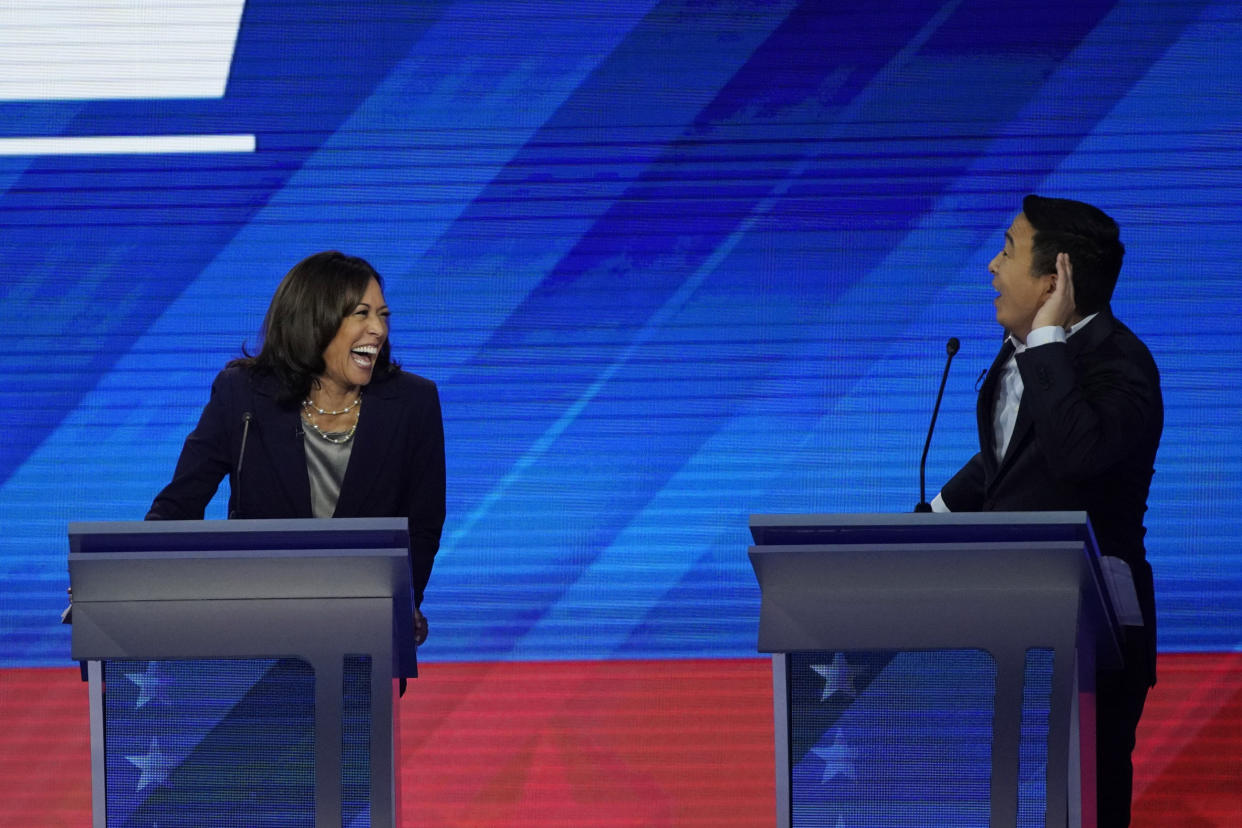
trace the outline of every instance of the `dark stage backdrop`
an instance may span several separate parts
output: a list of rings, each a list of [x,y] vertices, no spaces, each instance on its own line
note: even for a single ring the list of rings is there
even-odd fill
[[[424,607],[433,624],[426,662],[752,658],[759,596],[745,554],[750,512],[908,512],[918,498],[917,462],[949,336],[961,338],[928,468],[929,494],[974,451],[974,382],[1000,345],[986,266],[1026,192],[1084,198],[1118,218],[1129,250],[1113,308],[1150,346],[1162,370],[1168,418],[1147,517],[1165,652],[1227,652],[1242,647],[1242,401],[1239,392],[1242,236],[1242,14],[1227,0],[908,0],[883,3],[771,0],[309,2],[298,0],[139,3],[19,0],[0,11],[0,287],[7,343],[0,364],[0,668],[68,666],[68,630],[56,622],[64,601],[67,521],[139,519],[169,474],[218,369],[256,336],[268,299],[283,273],[305,254],[331,247],[368,258],[386,278],[395,356],[441,387],[450,486],[444,540]],[[221,496],[207,516],[225,517]]]

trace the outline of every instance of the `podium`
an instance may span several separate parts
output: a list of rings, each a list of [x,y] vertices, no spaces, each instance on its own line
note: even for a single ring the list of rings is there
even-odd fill
[[[985,769],[986,807],[979,822],[994,828],[1016,826],[1019,821],[1019,765],[1032,729],[1023,722],[1024,701],[1030,702],[1031,653],[1047,653],[1051,676],[1046,685],[1047,727],[1040,750],[1046,758],[1046,782],[1042,792],[1043,814],[1024,814],[1022,824],[1095,826],[1094,688],[1096,667],[1120,666],[1120,632],[1089,522],[1083,512],[856,515],[755,515],[749,521],[754,543],[748,552],[762,593],[757,649],[773,653],[778,826],[796,825],[791,769],[791,735],[798,722],[790,704],[790,654],[806,652],[975,650],[989,655],[994,667],[994,693],[991,700],[990,769]],[[836,668],[816,664],[822,676]]]
[[[92,817],[95,828],[108,825],[105,750],[110,724],[105,718],[102,661],[119,660],[258,659],[278,657],[301,660],[313,673],[313,743],[313,814],[314,828],[342,825],[343,704],[346,660],[363,665],[360,686],[369,687],[369,734],[364,713],[360,741],[370,749],[362,764],[369,769],[369,793],[364,804],[373,826],[395,826],[397,819],[396,749],[393,726],[393,678],[416,675],[407,522],[399,518],[70,523],[68,566],[73,593],[72,658],[88,663],[92,757]]]

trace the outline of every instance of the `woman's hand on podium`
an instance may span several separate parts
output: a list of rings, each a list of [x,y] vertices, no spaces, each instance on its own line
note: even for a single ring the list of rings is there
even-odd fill
[[[428,623],[426,618],[417,607],[415,607],[413,620],[414,624],[414,640],[417,647],[424,643],[428,635],[429,628]]]

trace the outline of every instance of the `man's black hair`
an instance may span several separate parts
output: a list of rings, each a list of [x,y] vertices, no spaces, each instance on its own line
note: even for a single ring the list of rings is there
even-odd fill
[[[1035,232],[1032,245],[1032,276],[1040,276],[1056,272],[1056,255],[1061,252],[1068,253],[1072,267],[1075,302],[1078,313],[1084,316],[1097,312],[1108,306],[1121,269],[1124,252],[1117,223],[1103,211],[1091,205],[1074,200],[1027,195],[1023,201],[1023,212]]]

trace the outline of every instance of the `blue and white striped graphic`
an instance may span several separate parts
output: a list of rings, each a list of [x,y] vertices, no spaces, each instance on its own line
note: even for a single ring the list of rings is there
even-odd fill
[[[441,386],[448,458],[449,516],[425,608],[432,626],[426,661],[751,656],[759,595],[744,554],[750,512],[908,511],[917,498],[917,461],[948,336],[962,339],[931,455],[928,484],[946,479],[974,450],[974,380],[998,347],[986,264],[1027,191],[1097,202],[1120,221],[1129,252],[1113,307],[1150,345],[1162,370],[1168,418],[1147,519],[1165,650],[1230,650],[1242,645],[1242,403],[1233,388],[1242,356],[1234,330],[1242,305],[1242,168],[1241,19],[1233,3],[1100,0],[1049,3],[922,0],[877,4],[776,0],[313,2],[249,0],[239,16],[222,87],[72,96],[26,91],[0,93],[0,285],[7,345],[0,354],[0,666],[66,665],[69,633],[56,622],[64,601],[67,521],[140,518],[169,474],[216,371],[255,337],[270,294],[288,267],[311,251],[334,248],[366,257],[386,276],[396,358]],[[80,141],[104,136],[254,136],[244,151],[23,153],[15,140]],[[182,0],[154,17],[212,6]]]

